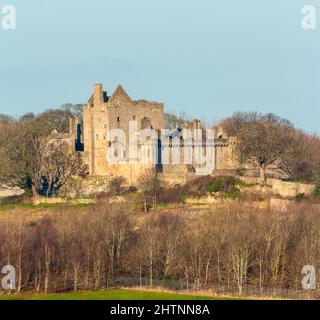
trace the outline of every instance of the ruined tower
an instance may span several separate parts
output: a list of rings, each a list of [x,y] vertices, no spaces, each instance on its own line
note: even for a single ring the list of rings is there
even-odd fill
[[[134,185],[145,169],[154,168],[161,172],[164,179],[173,183],[179,183],[193,177],[199,166],[195,156],[195,150],[199,144],[198,137],[195,141],[195,132],[202,130],[200,137],[200,152],[202,156],[213,155],[213,170],[223,171],[236,169],[239,165],[235,150],[237,143],[236,138],[227,136],[222,127],[216,128],[213,142],[208,143],[205,131],[200,120],[187,121],[184,128],[176,128],[173,133],[163,136],[159,133],[164,127],[164,112],[162,103],[148,101],[143,99],[137,100],[132,100],[120,84],[110,97],[100,84],[95,84],[92,95],[83,109],[83,120],[74,117],[70,118],[70,133],[64,134],[54,132],[49,139],[59,142],[65,141],[77,152],[81,152],[84,162],[87,166],[89,175],[94,176],[123,176],[129,183]],[[146,163],[140,161],[145,152],[151,153],[155,151],[153,155],[157,157],[158,162]],[[130,149],[132,144],[128,142],[131,136],[136,139],[137,153],[132,153]],[[193,134],[193,138],[185,140],[182,133],[182,129],[188,129]],[[121,160],[115,163],[110,163],[108,155],[120,156]],[[113,135],[109,132],[120,132],[124,138],[119,145],[117,134]],[[150,139],[144,135],[148,130],[154,135]],[[213,144],[213,148],[207,149],[208,144]],[[129,124],[134,122],[134,128]]]
[[[129,144],[129,121],[136,121],[137,125],[137,132],[145,128],[151,128],[159,131],[163,125],[163,104],[144,100],[132,100],[120,84],[110,97],[104,90],[102,84],[95,84],[93,93],[83,111],[84,159],[88,166],[90,174],[102,176],[107,175],[121,175],[127,178],[130,182],[134,181],[139,173],[142,169],[141,165],[133,164],[129,161],[126,163],[114,165],[109,165],[107,159],[108,148],[111,148],[114,141],[109,141],[107,133],[114,129],[121,129],[125,134],[127,140],[125,144]],[[122,155],[127,161],[129,156],[124,149]]]

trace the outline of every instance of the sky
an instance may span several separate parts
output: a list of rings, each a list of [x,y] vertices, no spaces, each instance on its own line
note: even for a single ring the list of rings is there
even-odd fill
[[[320,21],[315,30],[305,30],[301,27],[302,7],[308,4],[314,4],[320,19],[320,2],[316,0],[110,0],[69,0],[65,1],[49,0],[0,0],[0,8],[6,4],[14,5],[17,11],[16,30],[0,30],[0,113],[17,116],[27,112],[39,113],[47,109],[60,107],[64,103],[86,103],[95,83],[102,83],[110,95],[120,82],[133,99],[143,98],[164,103],[166,110],[178,114],[184,112],[208,122],[217,121],[237,111],[273,112],[291,121],[299,128],[311,133],[319,133],[320,107]]]

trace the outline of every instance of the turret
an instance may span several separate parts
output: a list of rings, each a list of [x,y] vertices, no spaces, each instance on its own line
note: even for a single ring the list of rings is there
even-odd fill
[[[104,102],[104,98],[103,85],[101,84],[95,84],[94,88],[93,97],[93,104],[96,105],[100,105]]]
[[[200,129],[202,128],[201,123],[201,121],[196,119],[192,121],[192,124],[193,130]]]
[[[69,118],[69,133],[74,136],[76,136],[76,130],[77,122],[75,117],[71,116]]]

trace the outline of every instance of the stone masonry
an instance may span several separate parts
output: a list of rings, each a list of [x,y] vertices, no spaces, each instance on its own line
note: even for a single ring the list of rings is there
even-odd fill
[[[120,129],[125,133],[126,141],[126,146],[129,146],[129,121],[136,121],[137,125],[136,132],[130,132],[136,134],[139,148],[140,139],[139,135],[142,129],[154,129],[158,134],[158,139],[157,146],[163,148],[169,148],[170,155],[176,147],[180,150],[180,155],[182,162],[179,164],[164,164],[157,167],[164,178],[171,182],[177,181],[178,184],[182,177],[194,177],[195,173],[194,166],[183,164],[183,153],[182,149],[184,142],[182,137],[176,138],[168,143],[163,143],[160,139],[160,130],[164,128],[164,107],[162,103],[154,102],[143,100],[132,100],[120,84],[111,96],[109,97],[101,84],[95,84],[93,93],[83,111],[83,118],[82,122],[78,119],[70,119],[70,134],[53,133],[51,138],[66,139],[70,145],[74,145],[75,151],[82,152],[84,162],[87,166],[89,175],[94,176],[122,176],[126,178],[129,184],[135,184],[138,178],[144,170],[151,167],[155,168],[154,164],[139,163],[138,159],[130,159],[128,150],[125,146],[117,150],[125,161],[114,164],[110,164],[107,160],[107,152],[118,142],[111,139],[107,133],[114,129]],[[216,130],[214,145],[214,160],[215,170],[232,170],[237,168],[238,164],[235,153],[236,138],[231,137],[227,137],[221,127]],[[202,126],[200,120],[194,120],[191,125],[191,129],[200,129]]]

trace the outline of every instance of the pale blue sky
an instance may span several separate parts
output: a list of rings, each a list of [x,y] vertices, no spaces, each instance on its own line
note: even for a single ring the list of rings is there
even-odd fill
[[[316,31],[306,31],[301,28],[301,9],[304,4],[315,4],[320,19],[320,2],[315,0],[133,0],[68,0],[64,1],[50,0],[0,0],[0,5],[13,4],[17,10],[17,29],[13,31],[0,30],[0,90],[1,96],[0,113],[17,115],[30,111],[37,113],[69,102],[74,103],[86,102],[91,92],[94,83],[100,82],[104,84],[108,92],[112,93],[118,83],[122,83],[132,98],[143,98],[165,102],[166,110],[173,110],[177,113],[185,111],[199,118],[218,120],[239,110],[253,110],[276,113],[291,120],[298,127],[319,132],[320,107],[320,23]]]

